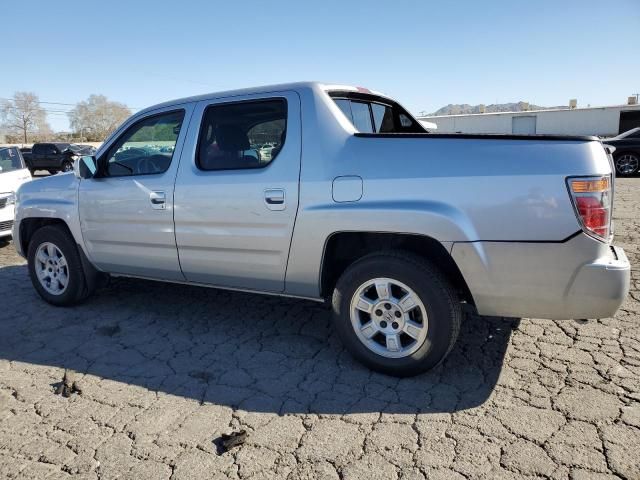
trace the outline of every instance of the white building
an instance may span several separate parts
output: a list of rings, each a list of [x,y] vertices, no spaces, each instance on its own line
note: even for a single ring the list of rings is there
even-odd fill
[[[615,106],[578,108],[569,109],[537,110],[526,111],[418,117],[418,119],[437,124],[437,133],[487,133],[510,134],[545,134],[613,136],[633,128],[640,126],[640,105],[619,105]]]

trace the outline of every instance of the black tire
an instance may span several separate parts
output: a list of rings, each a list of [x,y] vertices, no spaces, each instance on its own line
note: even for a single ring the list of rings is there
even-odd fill
[[[85,299],[92,293],[92,289],[88,286],[77,247],[69,233],[62,227],[54,225],[40,228],[33,235],[29,243],[27,259],[29,273],[33,286],[41,297],[50,304],[57,306],[69,306],[79,303]],[[39,246],[46,242],[52,243],[62,252],[67,262],[68,284],[63,293],[56,295],[48,292],[41,284],[37,277],[35,256]]]
[[[463,314],[460,301],[455,290],[437,268],[423,258],[409,253],[393,251],[367,255],[350,266],[340,278],[333,293],[332,303],[334,324],[340,338],[353,357],[372,369],[382,373],[401,377],[412,376],[429,370],[441,363],[454,346],[459,332]],[[400,358],[387,358],[372,351],[359,340],[352,325],[350,314],[351,299],[361,285],[368,281],[380,277],[385,277],[400,281],[413,290],[424,304],[428,318],[427,336],[422,345],[410,355]]]
[[[60,171],[65,172],[69,172],[73,170],[73,163],[67,160],[66,160],[62,162],[61,166]]]
[[[614,161],[615,169],[616,176],[625,177],[636,175],[640,170],[640,154],[633,152],[620,152],[614,157]],[[635,159],[635,169],[625,172],[620,171],[618,164],[619,160],[624,157],[629,157],[629,156]]]

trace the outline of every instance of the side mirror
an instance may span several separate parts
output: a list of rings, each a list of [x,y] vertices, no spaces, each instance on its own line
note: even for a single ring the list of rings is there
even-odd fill
[[[74,164],[74,173],[77,178],[85,179],[89,179],[93,177],[97,171],[97,167],[96,160],[94,156],[81,156]]]

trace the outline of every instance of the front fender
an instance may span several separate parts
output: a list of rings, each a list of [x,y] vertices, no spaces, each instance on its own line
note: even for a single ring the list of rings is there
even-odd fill
[[[86,253],[80,227],[78,208],[78,192],[79,180],[72,173],[55,175],[23,184],[18,190],[16,197],[16,210],[13,231],[14,242],[19,255],[26,256],[22,246],[23,242],[21,238],[21,224],[28,219],[36,219],[59,220],[66,224],[75,241]]]

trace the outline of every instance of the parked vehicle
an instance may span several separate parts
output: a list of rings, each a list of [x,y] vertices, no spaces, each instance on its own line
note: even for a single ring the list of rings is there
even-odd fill
[[[95,149],[90,146],[82,146],[66,143],[37,143],[33,145],[30,154],[25,155],[25,159],[32,174],[37,170],[47,170],[49,173],[54,174],[60,171],[65,172],[69,172],[73,170],[74,162],[82,155],[88,154],[89,155],[95,154]]]
[[[613,155],[616,173],[621,176],[630,176],[639,173],[640,169],[640,127],[636,127],[610,139],[604,139],[603,143],[613,146],[616,149]]]
[[[331,301],[336,330],[352,354],[375,370],[396,375],[411,375],[435,367],[452,348],[461,326],[464,304],[483,315],[564,319],[602,318],[614,315],[629,291],[630,266],[622,248],[612,246],[613,162],[596,137],[430,134],[396,101],[365,89],[314,83],[300,83],[204,95],[164,103],[136,113],[105,141],[94,157],[82,157],[72,174],[57,175],[28,184],[19,189],[14,237],[17,251],[27,258],[32,284],[43,299],[55,305],[72,305],[85,299],[107,274]],[[254,147],[274,143],[269,162],[262,160]],[[153,145],[174,145],[172,153],[154,152]]]
[[[25,164],[20,151],[17,147],[0,147],[0,241],[11,235],[14,217],[15,193],[22,184],[32,179],[31,176]]]
[[[94,155],[98,151],[95,147],[91,145],[79,144],[70,144],[68,148],[77,155]]]

